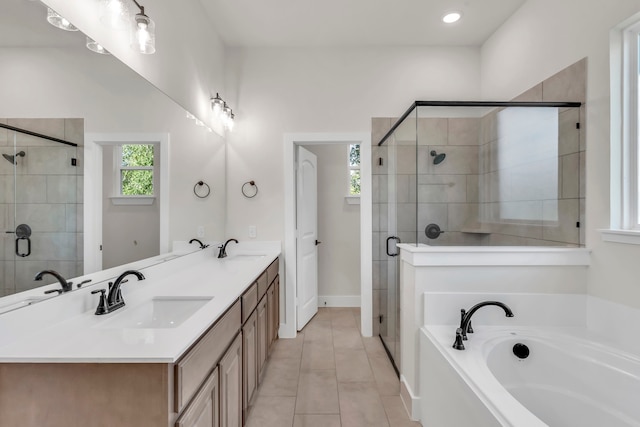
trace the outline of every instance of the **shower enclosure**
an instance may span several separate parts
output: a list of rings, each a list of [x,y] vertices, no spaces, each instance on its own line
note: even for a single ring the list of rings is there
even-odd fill
[[[42,270],[53,269],[68,278],[81,275],[83,270],[82,254],[83,248],[82,220],[83,216],[82,201],[83,169],[80,163],[82,152],[78,147],[84,140],[84,123],[82,119],[0,119],[0,222],[2,243],[0,247],[0,297],[38,287],[53,281],[47,275],[47,281],[33,281],[36,274]]]
[[[584,148],[581,144],[581,104],[577,102],[440,102],[416,101],[399,120],[374,119],[374,133],[372,161],[373,165],[374,318],[380,336],[392,360],[399,361],[399,251],[395,244],[466,246],[583,246],[582,219],[584,208]]]

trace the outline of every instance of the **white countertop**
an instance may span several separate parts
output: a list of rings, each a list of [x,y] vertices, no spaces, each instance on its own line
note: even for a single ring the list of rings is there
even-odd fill
[[[138,281],[135,276],[128,276],[128,282],[121,287],[126,306],[107,315],[94,315],[100,296],[89,294],[93,290],[105,288],[106,285],[97,284],[11,312],[0,315],[0,362],[39,363],[174,363],[220,317],[280,254],[279,242],[277,244],[248,249],[242,245],[230,245],[228,249],[229,257],[225,259],[216,259],[217,250],[215,246],[144,269],[146,280]],[[105,323],[120,315],[126,316],[141,305],[156,297],[200,297],[212,298],[177,327],[160,329],[116,328],[105,327]],[[236,256],[240,254],[262,254],[261,258]]]

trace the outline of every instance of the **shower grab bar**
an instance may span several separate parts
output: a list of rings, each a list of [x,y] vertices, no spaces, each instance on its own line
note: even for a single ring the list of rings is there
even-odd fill
[[[78,144],[61,139],[54,137],[23,129],[1,123],[0,124],[0,128],[3,128],[28,135],[37,137],[67,145],[72,146],[77,148]]]
[[[414,101],[411,105],[382,138],[377,145],[380,146],[385,142],[416,107],[425,106],[448,107],[536,107],[563,108],[576,108],[581,106],[582,102],[534,102],[512,101]]]

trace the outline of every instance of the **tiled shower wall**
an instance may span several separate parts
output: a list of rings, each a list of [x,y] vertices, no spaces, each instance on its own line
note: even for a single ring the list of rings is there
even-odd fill
[[[561,110],[559,115],[558,180],[557,200],[538,201],[543,212],[557,212],[557,218],[528,225],[496,221],[500,203],[495,197],[496,178],[502,173],[497,164],[497,135],[495,131],[495,113],[479,118],[444,118],[438,119],[426,118],[410,119],[393,134],[396,142],[398,172],[396,180],[398,215],[398,236],[405,242],[419,242],[434,245],[459,245],[584,246],[585,178],[585,113],[587,60],[583,59],[554,75],[517,97],[513,101],[534,101],[583,102],[582,108]],[[396,260],[386,255],[388,186],[387,172],[389,148],[376,145],[395,122],[397,118],[372,118],[373,224],[373,316],[374,334],[386,335],[387,331],[380,331],[379,314],[387,314],[387,304],[395,290],[388,288],[388,263]],[[445,233],[435,240],[427,240],[424,230],[428,223],[437,223]],[[446,159],[438,165],[434,165],[430,150],[446,153]],[[415,144],[416,132],[418,136],[417,153]],[[531,207],[522,203],[524,210]],[[519,177],[526,183],[527,177]]]
[[[2,243],[0,247],[0,295],[7,295],[53,282],[48,275],[42,283],[32,280],[40,270],[53,269],[68,278],[81,275],[83,271],[83,185],[84,119],[0,119],[2,123],[76,143],[79,147],[73,147],[0,128],[0,153],[12,155],[23,150],[26,156],[18,158],[14,177],[14,165],[0,157],[0,222]],[[31,226],[31,254],[26,257],[15,256],[15,236],[4,232],[15,230],[16,226],[23,223]],[[26,242],[20,241],[21,252],[26,252]],[[76,166],[72,166],[72,158],[76,158]]]

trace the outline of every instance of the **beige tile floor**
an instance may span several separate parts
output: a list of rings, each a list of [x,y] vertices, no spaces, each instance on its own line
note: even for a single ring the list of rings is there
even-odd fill
[[[409,419],[399,396],[399,381],[378,337],[364,338],[359,332],[360,316],[359,308],[321,308],[317,314],[295,339],[279,339],[275,344],[247,422],[248,427],[416,427],[421,425]]]

